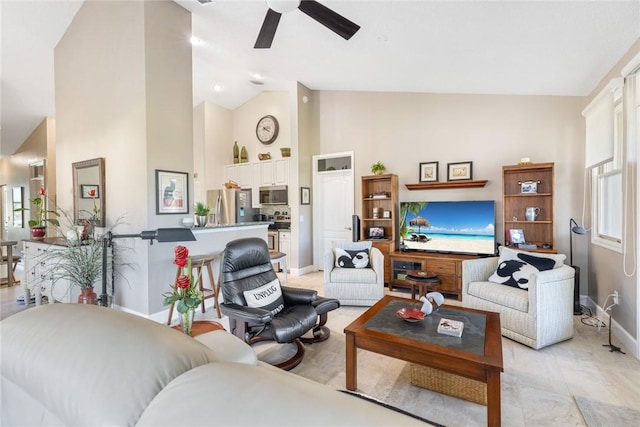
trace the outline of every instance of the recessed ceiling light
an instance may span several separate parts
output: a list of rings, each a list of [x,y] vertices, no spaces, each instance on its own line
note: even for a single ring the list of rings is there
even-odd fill
[[[260,80],[261,80],[265,77],[262,74],[258,73],[252,73],[251,75],[253,79]]]
[[[220,92],[224,90],[224,86],[220,84],[216,83],[214,83],[213,85],[212,83],[211,89],[216,92]]]
[[[193,36],[190,39],[191,44],[195,46],[203,45],[205,44],[203,40],[197,37]]]

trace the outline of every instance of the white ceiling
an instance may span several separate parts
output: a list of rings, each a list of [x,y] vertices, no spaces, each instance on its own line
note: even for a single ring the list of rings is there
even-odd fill
[[[268,5],[262,0],[218,0],[203,6],[195,0],[174,0],[193,13],[193,35],[205,43],[193,47],[194,106],[206,100],[230,109],[236,108],[263,90],[287,90],[295,80],[314,90],[337,90],[586,96],[640,36],[640,0],[621,1],[607,0],[586,1],[506,0],[499,1],[371,0],[319,0],[325,5],[361,26],[360,31],[346,41],[298,10],[283,14],[271,49],[252,49]],[[12,1],[2,0],[0,4],[2,48],[1,138],[0,156],[11,155],[45,116],[54,116],[53,49],[82,3],[78,0]],[[258,86],[250,82],[256,72],[264,75],[263,86]],[[214,82],[224,86],[222,93],[210,90]]]

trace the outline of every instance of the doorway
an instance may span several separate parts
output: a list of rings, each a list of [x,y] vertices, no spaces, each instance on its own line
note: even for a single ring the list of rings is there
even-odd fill
[[[331,250],[333,241],[351,241],[352,235],[351,223],[354,212],[354,176],[353,172],[354,158],[353,152],[343,152],[330,154],[313,156],[313,214],[314,222],[313,231],[314,253],[314,265],[316,270],[323,270],[324,254]]]

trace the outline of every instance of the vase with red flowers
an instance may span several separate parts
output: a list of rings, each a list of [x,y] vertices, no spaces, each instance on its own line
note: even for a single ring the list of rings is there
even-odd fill
[[[43,240],[46,233],[46,229],[47,223],[57,226],[61,225],[56,217],[60,216],[56,210],[51,210],[47,209],[47,202],[48,200],[46,188],[41,187],[38,192],[38,197],[32,198],[30,200],[34,213],[28,223],[31,228],[31,235],[34,240]],[[18,208],[13,211],[25,211],[30,210],[30,208]]]
[[[197,284],[201,277],[193,278],[191,260],[188,249],[185,246],[177,245],[174,250],[175,257],[174,262],[179,269],[174,286],[171,286],[172,291],[163,294],[164,298],[163,304],[166,306],[176,304],[180,319],[180,325],[183,333],[190,335],[192,329],[195,310],[200,304],[202,300],[202,294],[199,290]]]

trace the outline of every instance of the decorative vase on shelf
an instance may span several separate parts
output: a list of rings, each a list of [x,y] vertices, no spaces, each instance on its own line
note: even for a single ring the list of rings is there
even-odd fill
[[[78,303],[83,304],[97,305],[97,295],[94,291],[94,290],[93,286],[89,288],[85,288],[81,289],[81,292],[78,298]]]
[[[247,163],[248,161],[248,154],[245,146],[242,146],[241,150],[240,159],[241,157],[240,163]]]
[[[35,227],[31,227],[31,235],[33,240],[43,240],[46,234],[46,226],[33,226]]]
[[[198,215],[196,216],[197,226],[200,227],[205,227],[207,223],[208,217],[209,216],[203,215]]]
[[[235,164],[239,163],[239,148],[237,142],[238,141],[234,141],[233,150],[233,163]]]
[[[195,308],[188,308],[185,313],[180,313],[180,323],[181,331],[187,335],[191,335],[194,319],[195,312]]]

